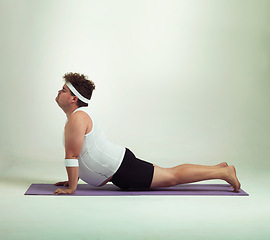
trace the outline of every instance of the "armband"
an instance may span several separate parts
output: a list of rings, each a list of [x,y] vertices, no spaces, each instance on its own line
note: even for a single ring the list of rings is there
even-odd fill
[[[78,159],[65,159],[65,166],[68,167],[79,167]]]

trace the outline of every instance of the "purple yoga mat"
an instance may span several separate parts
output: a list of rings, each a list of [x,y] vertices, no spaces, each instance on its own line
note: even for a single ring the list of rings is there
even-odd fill
[[[132,190],[126,191],[120,189],[112,184],[107,184],[101,187],[93,187],[87,184],[78,184],[77,190],[74,194],[70,195],[54,195],[57,196],[114,196],[137,195],[197,195],[230,196],[249,196],[246,192],[240,189],[239,193],[234,193],[232,189],[228,184],[186,184],[178,185],[173,187],[161,188],[157,188],[149,190]],[[53,195],[53,192],[58,188],[65,188],[63,187],[55,186],[52,184],[32,184],[28,189],[24,195]]]

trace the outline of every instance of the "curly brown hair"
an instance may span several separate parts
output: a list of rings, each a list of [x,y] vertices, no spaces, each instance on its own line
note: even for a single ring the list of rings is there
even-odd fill
[[[75,73],[69,72],[71,73],[66,73],[63,77],[65,81],[65,83],[70,82],[77,91],[84,97],[90,100],[92,96],[92,93],[95,88],[95,84],[90,80],[87,78],[89,77],[83,74]],[[82,101],[78,99],[77,103],[78,107],[88,106],[88,104],[83,102]],[[71,91],[71,93],[74,97],[76,95]]]

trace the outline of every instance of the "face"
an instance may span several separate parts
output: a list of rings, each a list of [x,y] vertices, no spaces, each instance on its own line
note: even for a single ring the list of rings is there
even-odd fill
[[[58,105],[61,107],[69,103],[69,99],[70,100],[72,96],[70,91],[68,87],[64,84],[61,90],[58,91],[58,94],[56,98],[55,97],[55,101],[59,104]]]

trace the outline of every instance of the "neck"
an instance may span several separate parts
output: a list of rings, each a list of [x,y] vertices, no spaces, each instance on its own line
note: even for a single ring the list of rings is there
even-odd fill
[[[64,111],[66,115],[68,120],[69,120],[73,112],[78,108],[79,108],[77,105],[75,106],[76,105],[72,106],[68,109],[64,110]]]

